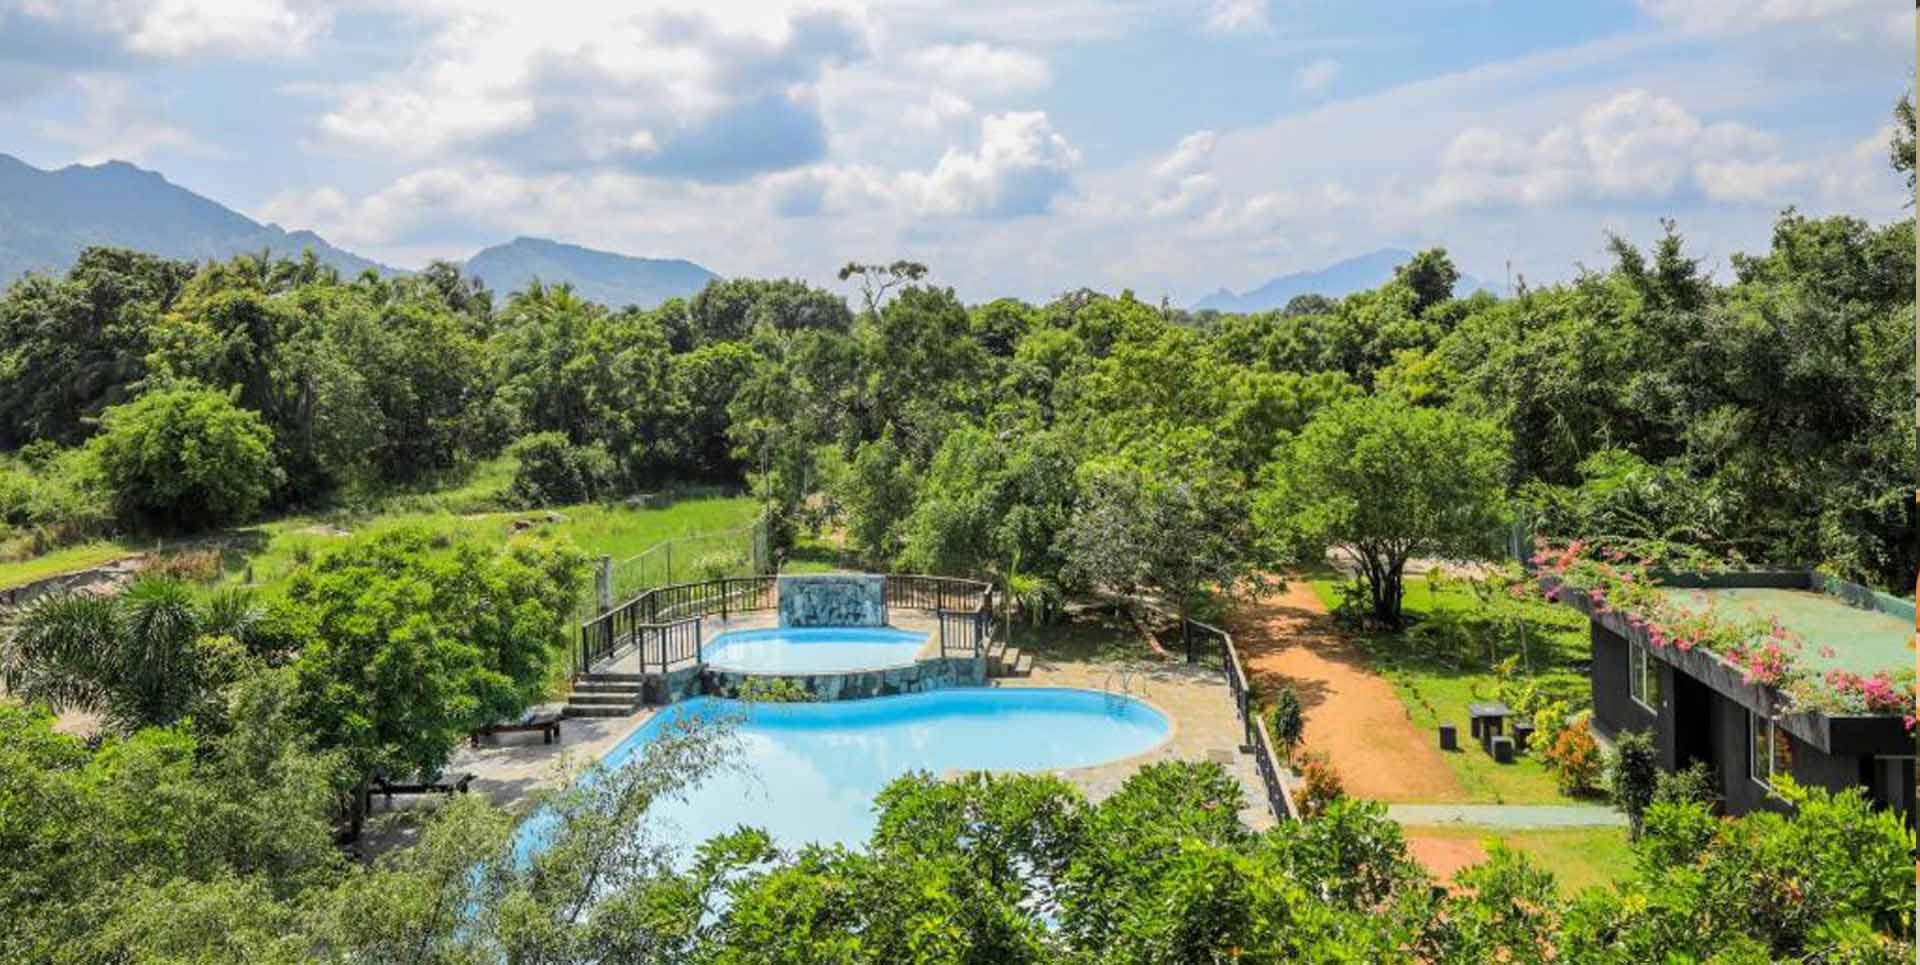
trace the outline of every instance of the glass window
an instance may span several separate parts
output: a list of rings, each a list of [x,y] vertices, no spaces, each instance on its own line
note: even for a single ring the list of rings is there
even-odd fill
[[[1633,699],[1648,709],[1657,712],[1660,700],[1660,664],[1651,655],[1645,646],[1635,641],[1628,641],[1628,672],[1630,692]]]
[[[1791,775],[1792,749],[1790,736],[1772,719],[1749,711],[1749,777],[1758,783],[1767,784],[1774,774]]]

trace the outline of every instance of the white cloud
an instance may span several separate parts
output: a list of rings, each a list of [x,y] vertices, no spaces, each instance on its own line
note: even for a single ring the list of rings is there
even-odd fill
[[[1273,28],[1267,12],[1267,0],[1211,0],[1204,27],[1207,32],[1221,35],[1268,32]]]
[[[1639,7],[1656,19],[1689,31],[1714,34],[1745,33],[1784,25],[1797,26],[1817,25],[1839,29],[1851,29],[1868,20],[1876,20],[1886,5],[1880,0],[1638,0]]]
[[[80,75],[70,80],[85,104],[79,117],[45,121],[38,126],[42,134],[75,147],[82,164],[111,160],[148,162],[156,151],[167,150],[203,157],[221,157],[226,155],[167,119],[166,105],[123,78],[101,75]]]
[[[1776,157],[1777,139],[1734,121],[1705,124],[1673,99],[1634,88],[1586,107],[1572,123],[1557,125],[1534,137],[1479,126],[1469,127],[1450,140],[1424,201],[1431,210],[1490,204],[1553,204],[1572,199],[1657,199],[1691,185],[1720,201],[1771,201],[1802,172],[1792,163]]]
[[[1217,133],[1212,130],[1200,130],[1184,136],[1170,154],[1154,168],[1155,176],[1164,179],[1176,178],[1205,169],[1208,165],[1218,139]]]
[[[348,85],[320,121],[321,130],[337,143],[382,156],[448,160],[476,156],[531,171],[583,165],[620,165],[699,179],[731,179],[806,164],[825,152],[825,134],[814,93],[825,70],[867,56],[869,25],[858,11],[803,3],[767,3],[716,11],[693,0],[649,5],[642,13],[625,4],[497,4],[471,0],[442,0],[431,36],[410,65]]]
[[[1325,89],[1341,72],[1341,64],[1330,59],[1323,58],[1312,62],[1300,68],[1295,75],[1295,89],[1302,92],[1315,93]]]
[[[314,4],[292,4],[282,0],[19,0],[16,10],[23,15],[60,28],[111,35],[129,53],[163,59],[181,59],[205,54],[265,58],[299,53],[328,25],[328,13]]]
[[[1071,190],[1072,173],[1082,160],[1079,151],[1053,129],[1044,112],[1014,112],[987,116],[982,120],[980,142],[975,150],[948,149],[930,172],[907,176],[906,182],[916,197],[916,207],[925,214],[1007,216],[1037,213],[1046,209],[1056,196]]]
[[[946,85],[991,93],[1004,93],[1043,87],[1050,82],[1051,76],[1046,61],[1030,53],[976,42],[963,44],[940,44],[916,50],[907,57],[910,64]]]

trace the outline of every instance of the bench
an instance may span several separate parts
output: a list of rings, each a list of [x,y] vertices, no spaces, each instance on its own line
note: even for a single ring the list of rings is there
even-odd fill
[[[518,721],[488,725],[475,730],[470,735],[471,746],[478,747],[483,737],[507,733],[541,732],[543,736],[543,743],[550,744],[559,741],[562,715],[558,713],[541,715],[530,715]]]
[[[399,795],[434,793],[451,794],[468,792],[470,783],[477,778],[472,772],[451,776],[437,775],[431,778],[407,783],[394,782],[382,777],[373,778],[369,792],[384,795],[387,805],[391,807],[393,796]]]

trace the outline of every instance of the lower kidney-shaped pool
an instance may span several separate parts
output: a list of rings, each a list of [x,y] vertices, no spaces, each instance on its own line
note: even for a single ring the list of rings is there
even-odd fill
[[[731,716],[745,766],[717,774],[680,801],[659,802],[647,816],[668,838],[689,846],[743,824],[764,828],[785,848],[811,842],[862,845],[874,825],[873,796],[889,781],[915,769],[940,775],[953,770],[1039,770],[1089,766],[1149,751],[1170,737],[1170,723],[1163,714],[1139,701],[1094,691],[1057,688],[967,688],[855,701],[779,704],[695,698],[660,711],[602,759],[607,768],[619,768],[641,760],[645,745],[681,715]],[[522,826],[517,848],[523,855],[542,846],[549,823],[537,814]]]

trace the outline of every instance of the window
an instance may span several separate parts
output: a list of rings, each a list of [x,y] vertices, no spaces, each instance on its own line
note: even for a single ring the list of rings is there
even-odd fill
[[[1749,711],[1749,777],[1762,785],[1768,784],[1773,774],[1790,775],[1792,760],[1791,738],[1771,718]]]
[[[1636,641],[1629,641],[1627,650],[1629,687],[1632,698],[1648,710],[1657,713],[1660,701],[1660,665],[1651,655],[1645,646]]]

